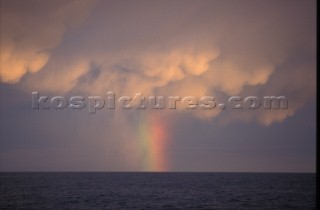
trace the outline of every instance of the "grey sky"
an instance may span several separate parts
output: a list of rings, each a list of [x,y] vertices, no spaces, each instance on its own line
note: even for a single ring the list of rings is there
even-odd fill
[[[32,0],[23,2],[3,0],[1,4],[1,93],[1,109],[0,122],[1,130],[0,171],[199,171],[224,171],[315,172],[315,166],[316,60],[316,1],[310,1],[169,1],[59,1],[47,2]],[[117,97],[121,95],[132,95],[139,92],[145,95],[191,95],[197,97],[211,95],[223,100],[232,95],[248,96],[285,95],[289,101],[289,108],[285,110],[262,110],[188,111],[181,109],[173,110],[100,110],[95,114],[90,114],[86,110],[32,110],[31,105],[31,91],[39,91],[41,95],[69,97],[73,95],[99,95],[105,97],[108,90],[114,91]]]

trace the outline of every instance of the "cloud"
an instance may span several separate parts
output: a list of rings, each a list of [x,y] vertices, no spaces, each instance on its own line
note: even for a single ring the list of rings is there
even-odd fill
[[[1,47],[1,82],[16,83],[25,75],[21,85],[30,90],[47,91],[57,93],[65,93],[76,91],[88,94],[104,94],[111,89],[119,95],[132,95],[138,91],[145,95],[158,93],[165,95],[175,94],[200,96],[221,94],[227,96],[238,94],[279,95],[289,94],[294,102],[287,111],[269,113],[261,112],[245,113],[227,117],[225,121],[241,119],[248,121],[255,120],[265,125],[269,125],[273,122],[279,122],[292,115],[314,94],[315,81],[305,76],[307,70],[311,76],[315,74],[314,66],[315,20],[314,2],[303,3],[299,2],[267,2],[259,1],[248,3],[232,3],[205,1],[195,3],[191,1],[166,3],[154,2],[146,2],[139,4],[130,2],[102,1],[92,10],[91,3],[84,1],[80,3],[71,1],[67,3],[59,2],[32,8],[26,8],[24,13],[17,9],[17,2],[4,6],[2,20],[4,30],[0,35],[4,47]],[[200,113],[193,112],[197,117],[210,119],[218,115],[220,111]],[[300,68],[293,68],[297,60],[305,62]],[[98,72],[93,79],[89,79],[91,72]],[[76,26],[76,30],[69,29]],[[285,79],[292,76],[292,80]],[[301,54],[310,56],[299,56]]]
[[[167,169],[180,170],[270,170],[275,171],[299,169],[314,170],[314,123],[310,121],[315,109],[305,110],[315,104],[316,78],[316,1],[227,1],[195,0],[173,1],[149,1],[83,0],[67,1],[63,0],[47,1],[33,0],[19,1],[2,0],[1,5],[1,26],[0,37],[1,65],[0,76],[5,100],[1,100],[3,120],[2,169],[41,170],[90,170],[133,171],[150,169],[150,156],[153,152],[152,145],[161,133],[152,134],[155,128],[163,126],[169,140],[162,152],[168,162]],[[88,109],[75,111],[67,110],[31,110],[31,91],[39,91],[41,95],[61,95],[67,98],[72,95],[97,96],[107,97],[107,90],[113,90],[117,96],[140,93],[144,96],[163,95],[195,96],[198,100],[201,96],[215,96],[217,103],[225,103],[231,95],[248,96],[287,96],[290,108],[278,110],[222,110],[218,108],[211,110],[186,110],[184,104],[179,102],[176,110],[139,110],[103,109],[94,114],[88,114]],[[299,166],[295,167],[298,159],[303,160]],[[254,167],[247,166],[248,160],[252,163]],[[283,123],[279,126],[269,126],[277,123]],[[268,169],[260,166],[268,164]],[[292,120],[284,121],[293,116]],[[277,158],[268,160],[271,156]]]
[[[56,1],[52,2],[34,1],[5,1],[1,2],[1,72],[0,76],[2,82],[11,83],[11,84],[19,82],[22,77],[28,72],[35,73],[41,70],[48,62],[52,50],[60,44],[66,31],[71,28],[79,26],[85,19],[92,6],[92,2],[86,0],[74,1]]]

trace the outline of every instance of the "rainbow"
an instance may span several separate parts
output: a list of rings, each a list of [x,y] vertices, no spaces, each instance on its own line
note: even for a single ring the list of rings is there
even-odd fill
[[[145,116],[141,116],[138,131],[138,138],[140,150],[142,153],[142,171],[155,171],[160,172],[169,170],[168,165],[166,150],[168,142],[168,129],[166,125],[165,121],[158,116],[152,115]]]

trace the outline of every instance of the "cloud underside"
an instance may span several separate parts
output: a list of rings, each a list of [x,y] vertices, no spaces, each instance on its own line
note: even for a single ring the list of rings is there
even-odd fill
[[[257,121],[265,125],[269,125],[274,122],[280,122],[292,115],[309,100],[315,93],[315,48],[315,15],[312,5],[294,2],[271,3],[267,2],[254,2],[242,4],[238,2],[228,5],[222,1],[183,2],[145,2],[140,5],[134,2],[90,1],[56,1],[49,3],[38,1],[27,2],[7,1],[2,2],[1,13],[1,82],[18,85],[26,89],[63,94],[74,91],[90,94],[105,94],[109,89],[120,95],[132,95],[138,92],[148,95],[153,94],[190,96],[199,96],[222,94],[226,96],[239,95],[288,95],[290,109],[271,112],[266,111],[233,113],[224,118],[224,123],[236,120]],[[217,112],[193,112],[196,117],[210,119],[218,115]]]

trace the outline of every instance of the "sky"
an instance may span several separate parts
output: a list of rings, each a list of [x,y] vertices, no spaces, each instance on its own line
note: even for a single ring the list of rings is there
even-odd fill
[[[1,0],[0,37],[1,66],[0,77],[0,171],[157,171],[261,172],[315,172],[316,168],[316,1],[286,0],[280,1],[242,0],[203,0],[199,1],[179,0],[150,1],[64,0],[45,1],[35,0]],[[231,96],[247,97],[254,96],[261,100],[266,96],[285,96],[289,107],[282,109],[246,108],[236,109],[230,108],[227,103]],[[134,106],[138,100],[126,101],[134,107],[124,110],[118,100],[122,95],[132,97],[139,93],[148,102],[150,96],[164,96],[166,109],[138,108]],[[176,109],[169,109],[167,99],[171,96],[191,96],[199,101],[202,96],[215,97],[216,108],[189,108],[190,101],[176,101]],[[50,109],[34,109],[32,92],[39,92],[39,97],[48,96]],[[84,96],[84,109],[73,109],[69,107],[72,96]],[[115,100],[115,109],[100,106],[103,100],[108,104],[109,91],[113,92]],[[63,109],[56,109],[58,101],[49,102],[55,96],[62,98],[69,104]],[[225,109],[219,107],[220,102],[228,105]],[[89,106],[94,109],[94,113],[89,112]]]

